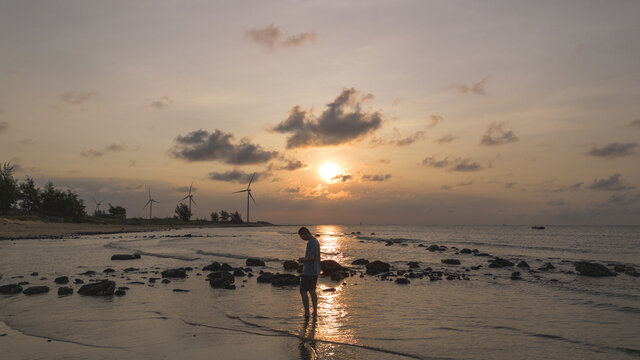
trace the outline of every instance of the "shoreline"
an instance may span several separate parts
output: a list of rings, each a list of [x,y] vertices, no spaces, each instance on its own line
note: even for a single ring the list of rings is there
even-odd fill
[[[0,241],[5,241],[27,239],[51,239],[75,236],[144,232],[175,230],[187,228],[221,228],[244,227],[258,227],[277,226],[279,225],[257,223],[245,224],[204,223],[184,224],[128,224],[124,223],[118,224],[74,223],[52,222],[48,222],[40,220],[17,220],[4,218],[0,218]]]

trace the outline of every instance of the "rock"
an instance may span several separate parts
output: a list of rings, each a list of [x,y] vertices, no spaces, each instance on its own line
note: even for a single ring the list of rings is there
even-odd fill
[[[542,267],[538,268],[538,270],[543,271],[547,271],[555,269],[555,265],[554,267],[550,262],[546,262]]]
[[[181,289],[175,288],[177,289],[173,289],[173,292],[190,292],[190,290]]]
[[[376,260],[366,265],[366,273],[370,275],[376,275],[380,273],[384,273],[389,271],[390,267],[390,264],[377,260]]]
[[[330,274],[330,279],[333,281],[338,281],[336,282],[342,281],[346,276],[347,278],[349,274],[347,271],[346,273],[341,271],[339,272],[334,272]]]
[[[90,284],[84,285],[78,290],[78,294],[88,296],[110,296],[114,294],[115,286],[115,281],[104,280]]]
[[[115,270],[111,268],[106,268],[108,269],[103,270],[103,273],[111,273],[115,272]]]
[[[257,277],[257,282],[264,283],[270,283],[272,280],[274,276],[274,274],[270,272],[264,272]]]
[[[365,259],[357,259],[350,264],[355,265],[365,265],[369,264],[369,260]]]
[[[32,286],[34,287],[30,287],[23,290],[23,294],[27,295],[27,296],[31,295],[47,293],[50,290],[48,286]]]
[[[178,268],[176,269],[171,269],[165,270],[161,272],[162,278],[185,278],[186,276],[186,270],[183,268]]]
[[[129,290],[129,287],[125,286],[120,286],[122,287],[118,287],[117,290],[122,290],[124,291]]]
[[[55,278],[54,282],[57,284],[67,284],[69,282],[69,278],[66,276],[63,276]]]
[[[134,267],[127,267],[129,268],[125,268],[123,271],[126,273],[135,271],[139,271],[139,269]]]
[[[614,265],[614,269],[615,271],[620,273],[624,273],[628,275],[636,277],[640,276],[640,274],[635,268],[631,266],[619,265]]]
[[[592,277],[605,277],[618,275],[614,272],[610,271],[607,267],[602,264],[584,261],[580,261],[575,264],[575,270],[579,272],[580,275]]]
[[[223,263],[221,266],[220,270],[225,271],[233,271],[233,267],[232,267],[228,264],[227,263]]]
[[[241,269],[235,269],[233,275],[236,276],[240,277],[245,276],[246,276],[245,272]]]
[[[335,272],[340,271],[348,271],[348,269],[344,267],[335,261],[333,260],[323,260],[325,261],[321,261],[321,269],[323,274],[325,275],[329,275]]]
[[[222,270],[210,273],[207,277],[212,288],[225,288],[234,283],[235,281],[234,276],[230,273],[226,271]]]
[[[227,286],[223,289],[230,290],[235,290],[236,288],[237,287],[233,284]]]
[[[166,279],[164,279],[160,282],[163,284],[167,284],[171,282],[170,280],[165,278]]]
[[[29,275],[32,276],[37,276],[40,274],[37,272],[33,272]]]
[[[528,263],[525,261],[520,261],[517,265],[518,268],[528,268],[530,267]]]
[[[62,287],[58,288],[57,294],[60,296],[72,295],[73,293],[73,289],[69,287]]]
[[[337,290],[334,288],[326,288],[321,291],[325,292],[334,292]]]
[[[89,270],[85,272],[80,274],[80,275],[84,275],[88,276],[95,275],[96,273],[96,272],[92,270]]]
[[[511,267],[515,265],[513,262],[497,257],[493,260],[489,260],[490,264],[489,266],[490,268],[494,268]]]
[[[0,286],[0,294],[5,295],[12,295],[21,293],[23,290],[22,286],[15,284],[8,284],[10,285],[6,285]]]
[[[487,257],[491,257],[491,255],[487,253],[483,253],[477,252],[479,253],[474,253],[474,256]]]
[[[512,273],[510,278],[512,279],[510,280],[520,280],[521,278],[521,273],[517,271]]]
[[[472,252],[473,251],[467,248],[462,248],[464,249],[460,250],[460,253],[463,254],[471,254]]]
[[[22,281],[17,284],[21,286],[29,285],[30,283],[26,281]]]
[[[410,267],[408,268],[419,268],[419,263],[414,261],[410,262],[409,262],[406,264]]]
[[[271,282],[272,286],[291,286],[298,285],[301,279],[297,276],[292,274],[275,274],[277,275],[273,275]]]
[[[203,267],[202,270],[205,271],[219,271],[221,267],[221,265],[217,262],[214,261],[209,265]]]
[[[246,266],[265,266],[265,262],[262,260],[254,258],[248,258],[246,261]]]
[[[444,264],[453,265],[458,265],[460,264],[460,260],[456,259],[443,259],[440,261]]]
[[[298,262],[297,262],[293,260],[287,260],[283,262],[283,267],[284,269],[289,271],[293,270],[297,270],[298,266]]]
[[[75,279],[74,282],[76,284],[82,284],[85,282],[81,279]]]
[[[447,248],[443,246],[441,246],[434,244],[435,245],[431,245],[426,249],[429,250],[430,252],[441,251],[445,251]]]
[[[122,290],[118,289],[120,290],[115,291],[114,294],[116,296],[124,296],[126,295],[126,291]]]
[[[132,260],[139,259],[142,257],[138,254],[116,254],[111,257],[111,260]]]
[[[409,280],[406,278],[399,278],[395,280],[395,283],[398,284],[410,284],[410,280]]]

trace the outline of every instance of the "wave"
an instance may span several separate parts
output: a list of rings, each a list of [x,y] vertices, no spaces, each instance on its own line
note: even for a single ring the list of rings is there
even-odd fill
[[[390,242],[397,243],[410,242],[415,243],[419,242],[423,242],[424,241],[416,239],[408,238],[401,238],[403,237],[393,238],[394,237],[388,238],[380,237],[368,236],[358,235],[355,239],[362,240],[372,241],[385,242]]]
[[[169,258],[186,261],[192,261],[199,260],[199,257],[190,257],[182,255],[172,254],[166,254],[154,253],[136,249],[116,245],[116,243],[108,243],[103,246],[107,248],[111,248],[128,251],[137,254],[154,257],[163,258]]]
[[[197,250],[196,253],[202,255],[230,258],[243,260],[244,259],[250,258],[252,256],[243,255],[239,254],[221,253],[205,251],[201,250]],[[255,257],[267,262],[265,261],[274,262],[283,262],[287,260],[287,259],[272,258],[266,257]]]

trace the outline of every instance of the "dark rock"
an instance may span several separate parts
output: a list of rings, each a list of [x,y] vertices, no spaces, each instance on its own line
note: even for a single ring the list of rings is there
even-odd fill
[[[127,282],[127,284],[139,285],[143,285],[146,283],[139,281],[129,281],[131,282]]]
[[[164,279],[161,281],[163,284],[167,284],[171,282],[171,280],[164,278],[166,279]]]
[[[209,265],[203,267],[202,270],[205,271],[219,271],[221,267],[221,265],[217,262],[214,261]]]
[[[414,261],[410,262],[409,262],[406,264],[410,267],[408,268],[419,268],[419,263]]]
[[[616,273],[611,271],[605,266],[601,264],[590,262],[582,261],[575,264],[575,270],[579,272],[580,275],[592,277],[605,277],[618,275]]]
[[[82,284],[85,282],[81,279],[75,279],[74,282],[76,284]]]
[[[236,276],[240,277],[245,276],[246,276],[245,272],[241,269],[235,269],[233,275]]]
[[[409,280],[406,278],[399,278],[395,280],[395,283],[398,284],[410,284],[410,280]]]
[[[161,272],[162,277],[165,278],[185,278],[186,276],[186,270],[183,268],[178,268],[176,269],[169,269]]]
[[[631,266],[619,265],[614,265],[614,269],[615,271],[620,273],[624,273],[628,275],[636,277],[640,276],[640,274],[635,268]]]
[[[34,287],[30,287],[23,290],[23,294],[27,295],[27,296],[31,295],[47,293],[50,290],[48,286],[32,286]]]
[[[444,264],[453,265],[458,265],[460,264],[460,260],[456,259],[443,259],[440,261]]]
[[[78,294],[88,296],[110,296],[114,294],[115,286],[115,281],[104,280],[90,284],[84,285],[78,290]]]
[[[297,269],[296,270],[297,273],[302,273],[302,272],[304,268],[304,264],[299,264]]]
[[[17,284],[21,286],[29,285],[30,283],[26,281],[22,281]]]
[[[141,258],[140,254],[116,254],[111,257],[111,260],[132,260],[139,259]]]
[[[129,268],[125,268],[123,271],[126,273],[135,271],[139,271],[139,269],[134,267],[127,267]]]
[[[121,290],[125,291],[129,290],[129,287],[125,286],[120,286],[122,287],[118,287],[117,290]]]
[[[233,267],[232,267],[228,264],[227,263],[223,263],[221,266],[220,270],[225,271],[233,271]]]
[[[111,268],[106,268],[108,269],[103,270],[103,273],[111,273],[115,272],[115,270]]]
[[[525,261],[520,261],[517,265],[518,268],[528,268],[530,267],[528,263]]]
[[[29,275],[32,276],[37,276],[40,274],[37,272],[33,272]]]
[[[333,260],[323,260],[325,261],[321,261],[321,269],[323,274],[328,275],[338,271],[348,271],[348,269],[344,267],[335,261]]]
[[[520,280],[521,278],[521,273],[517,271],[512,273],[510,278],[512,279],[510,280]]]
[[[477,252],[479,253],[474,253],[474,256],[487,257],[491,257],[491,255],[487,253],[483,253]]]
[[[347,272],[342,271],[338,271],[330,274],[330,279],[333,281],[342,281],[344,278],[349,276],[349,273]]]
[[[369,260],[365,259],[357,259],[350,264],[355,265],[365,265],[369,264]]]
[[[441,251],[445,251],[447,248],[445,246],[441,246],[434,244],[435,245],[431,245],[426,249],[429,250],[430,252]]]
[[[298,285],[301,279],[297,276],[292,274],[275,274],[277,275],[273,275],[271,282],[272,286],[291,286]]]
[[[236,288],[237,287],[233,284],[231,284],[225,287],[224,288],[224,289],[229,290],[235,290]]]
[[[334,292],[337,290],[334,288],[327,288],[322,290],[324,292]]]
[[[547,271],[555,269],[555,265],[554,267],[551,263],[547,262],[542,267],[538,268],[538,270],[543,271]]]
[[[460,250],[460,253],[463,254],[471,254],[472,252],[473,251],[467,248],[462,248],[464,249]]]
[[[154,283],[158,280],[160,279],[158,278],[156,278],[152,277],[148,279],[149,284],[150,283]]]
[[[190,292],[190,290],[181,289],[175,288],[177,289],[173,289],[173,292]]]
[[[5,295],[12,295],[21,293],[23,290],[22,286],[15,284],[10,284],[6,285],[0,286],[0,294]]]
[[[122,290],[118,289],[120,290],[115,291],[114,294],[116,296],[124,296],[126,295],[126,291]]]
[[[489,265],[490,268],[494,268],[511,267],[515,265],[513,262],[497,257],[493,260],[488,261],[492,264]]]
[[[226,271],[222,270],[210,273],[207,277],[212,288],[225,288],[234,283],[235,281],[234,276],[230,273]]]
[[[92,270],[89,270],[85,272],[80,274],[80,275],[84,275],[88,276],[95,275],[96,273],[96,272]]]
[[[270,272],[264,272],[257,277],[257,282],[264,283],[269,283],[272,281],[274,274]]]
[[[481,267],[481,265],[477,266],[471,266],[470,269],[473,270],[479,270]]]
[[[297,270],[299,263],[293,260],[287,260],[283,262],[283,267],[284,269],[289,271],[292,270]]]
[[[73,289],[69,287],[60,287],[57,292],[59,296],[64,296],[73,294]]]
[[[389,271],[390,267],[390,264],[377,260],[376,260],[366,265],[366,273],[370,275],[376,275],[380,273],[384,273]]]
[[[265,266],[265,262],[262,260],[254,258],[248,258],[246,261],[246,266]]]

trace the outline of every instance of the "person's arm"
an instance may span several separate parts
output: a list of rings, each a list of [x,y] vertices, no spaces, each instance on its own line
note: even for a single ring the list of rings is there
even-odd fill
[[[313,250],[311,244],[312,243],[307,243],[307,249],[306,247],[305,257],[302,257],[298,259],[298,262],[302,263],[313,262],[315,259],[314,251],[311,250]]]

